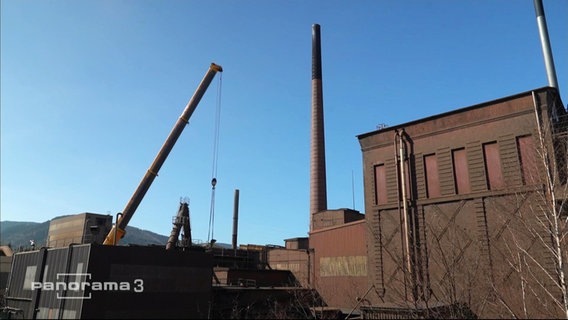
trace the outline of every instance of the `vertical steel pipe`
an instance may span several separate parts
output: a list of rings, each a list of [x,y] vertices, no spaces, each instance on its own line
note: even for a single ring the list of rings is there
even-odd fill
[[[545,64],[549,86],[558,89],[558,86],[555,68],[552,53],[549,37],[545,15],[542,0],[534,0],[535,10],[541,43]]]
[[[237,245],[238,223],[238,219],[239,199],[239,189],[235,189],[234,197],[233,222],[232,244],[233,251],[237,249]]]

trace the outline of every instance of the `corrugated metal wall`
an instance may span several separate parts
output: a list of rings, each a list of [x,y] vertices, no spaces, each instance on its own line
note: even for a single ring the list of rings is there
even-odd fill
[[[9,280],[6,302],[8,307],[20,309],[23,318],[180,318],[202,318],[207,316],[209,302],[211,297],[212,257],[210,253],[171,250],[167,251],[161,247],[137,247],[93,245],[87,244],[64,248],[44,249],[14,255],[13,266]],[[41,283],[41,288],[33,286],[37,283]]]
[[[83,299],[75,299],[83,296],[83,291],[64,290],[63,283],[80,281],[73,277],[69,277],[67,273],[81,273],[86,271],[90,249],[90,245],[81,245],[64,248],[42,249],[37,251],[25,252],[14,255],[12,270],[9,280],[8,289],[6,297],[7,305],[13,308],[21,309],[25,318],[60,318],[76,318],[80,315]],[[84,266],[85,270],[77,270],[77,266]],[[41,288],[34,287],[41,283]],[[33,309],[38,309],[34,316]]]
[[[32,289],[31,291],[32,282],[35,281],[38,268],[38,257],[40,256],[39,251],[16,253],[13,258],[10,276],[9,275],[5,299],[7,306],[21,310],[21,314],[25,318],[31,318],[32,300]]]
[[[79,283],[84,281],[83,277],[75,275],[77,273],[83,273],[87,270],[76,270],[78,265],[84,265],[86,269],[90,250],[90,246],[86,245],[80,245],[76,246],[70,246],[66,248],[48,249],[48,253],[45,261],[43,282],[48,283]],[[76,299],[84,296],[83,290],[65,290],[62,285],[57,288],[57,284],[55,290],[49,290],[45,287],[41,292],[38,308],[37,318],[57,318],[61,316],[64,318],[77,318],[80,314],[83,299]]]

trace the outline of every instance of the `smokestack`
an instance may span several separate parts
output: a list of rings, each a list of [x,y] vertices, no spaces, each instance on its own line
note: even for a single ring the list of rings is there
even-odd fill
[[[319,23],[312,26],[312,103],[311,126],[310,190],[310,231],[313,231],[313,214],[323,211],[327,209],[326,174],[325,152],[324,125],[322,83],[321,52],[320,27]]]
[[[239,190],[235,188],[234,201],[234,211],[233,224],[232,245],[233,250],[237,250],[237,239],[238,223],[238,219],[239,199]]]
[[[552,53],[547,27],[542,0],[534,0],[534,4],[541,42],[545,63],[549,86],[558,89],[558,86]]]

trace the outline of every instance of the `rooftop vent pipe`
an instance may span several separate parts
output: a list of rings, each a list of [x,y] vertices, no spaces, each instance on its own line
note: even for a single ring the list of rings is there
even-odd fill
[[[549,85],[551,87],[558,89],[558,86],[555,68],[550,43],[542,0],[534,0],[534,4],[541,42],[545,63]]]
[[[310,180],[310,231],[313,231],[313,220],[316,213],[327,210],[326,174],[325,153],[324,124],[323,107],[321,55],[320,24],[314,24],[312,27],[312,92],[311,135]]]

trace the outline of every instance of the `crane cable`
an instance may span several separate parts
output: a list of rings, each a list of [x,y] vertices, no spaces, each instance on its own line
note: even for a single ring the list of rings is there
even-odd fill
[[[219,138],[220,124],[221,100],[222,74],[220,72],[218,86],[215,117],[214,134],[213,150],[212,173],[212,178],[211,182],[212,188],[211,197],[210,212],[207,242],[212,245],[211,241],[213,240],[214,226],[215,195],[215,189],[217,181],[216,177],[217,175]]]

